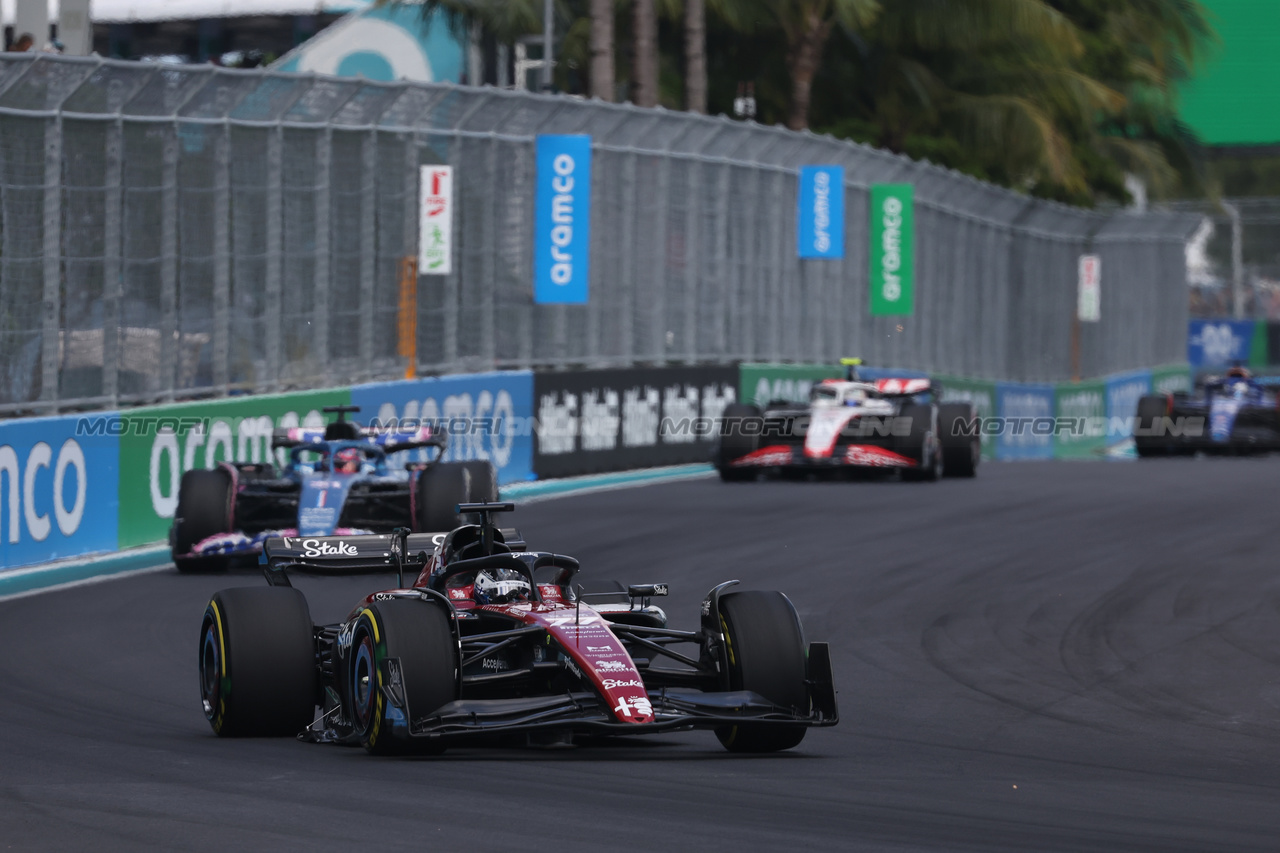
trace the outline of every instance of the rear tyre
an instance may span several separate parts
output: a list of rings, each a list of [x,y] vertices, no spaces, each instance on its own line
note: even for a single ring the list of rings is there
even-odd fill
[[[361,744],[372,754],[439,753],[445,745],[437,740],[415,741],[409,737],[410,722],[425,717],[458,697],[458,672],[457,649],[445,611],[434,603],[411,600],[393,600],[370,605],[361,612],[353,629],[350,657],[346,670],[349,716]],[[394,706],[388,699],[389,665],[392,660],[399,662],[401,689],[408,710]]]
[[[734,461],[752,453],[759,448],[760,430],[752,430],[748,424],[763,426],[762,410],[753,405],[733,403],[726,406],[722,415],[721,429],[714,460],[721,479],[726,482],[738,482],[754,480],[757,474],[756,470],[750,467],[736,468],[731,466]]]
[[[226,557],[182,558],[178,555],[188,554],[196,544],[211,536],[232,532],[232,505],[234,497],[231,478],[227,471],[220,469],[208,470],[192,470],[184,473],[179,486],[179,495],[171,541],[171,554],[179,572],[224,571],[228,561]]]
[[[467,463],[437,463],[420,472],[416,486],[416,521],[419,532],[439,532],[453,530],[463,523],[456,510],[456,505],[470,501],[472,477]]]
[[[919,467],[902,469],[903,479],[913,481],[935,481],[941,477],[943,472],[943,460],[942,451],[935,430],[935,410],[933,406],[909,403],[902,408],[899,417],[910,418],[910,431],[908,435],[901,438],[898,452],[917,461]]]
[[[977,417],[976,409],[969,403],[945,403],[938,406],[939,442],[941,446],[944,464],[944,477],[974,477],[981,458],[981,439],[979,435],[966,435],[960,426],[972,427]]]
[[[776,705],[804,714],[809,713],[810,702],[806,683],[806,651],[799,619],[789,599],[779,592],[746,591],[727,594],[720,598],[720,612],[728,659],[728,690],[752,690]],[[716,728],[716,736],[728,751],[748,753],[774,752],[795,747],[804,737],[807,728],[802,725],[744,723]]]
[[[468,472],[469,480],[467,502],[495,502],[499,500],[499,491],[496,468],[488,460],[477,460],[459,463],[464,466]],[[475,513],[462,516],[462,523],[480,523],[480,517]]]
[[[216,734],[226,737],[292,736],[312,723],[319,690],[312,622],[305,597],[296,589],[285,587],[233,588],[215,593],[206,609],[201,627],[199,661],[201,696],[205,714]]]
[[[1152,433],[1157,422],[1168,414],[1169,406],[1168,396],[1163,395],[1146,395],[1140,398],[1137,408],[1137,427],[1140,432]],[[1174,452],[1174,447],[1168,438],[1162,436],[1134,434],[1134,446],[1139,457],[1148,458],[1156,456],[1168,455]]]

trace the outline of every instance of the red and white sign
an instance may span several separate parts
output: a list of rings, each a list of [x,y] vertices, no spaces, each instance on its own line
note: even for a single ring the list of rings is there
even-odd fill
[[[1100,257],[1092,255],[1082,255],[1079,259],[1078,279],[1079,283],[1078,296],[1078,319],[1083,322],[1098,322],[1100,318]]]
[[[422,166],[420,170],[420,234],[418,271],[420,275],[442,275],[452,272],[453,168],[449,166]]]

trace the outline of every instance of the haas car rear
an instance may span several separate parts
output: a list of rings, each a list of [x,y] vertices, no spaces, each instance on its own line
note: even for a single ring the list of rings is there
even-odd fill
[[[721,478],[726,481],[753,480],[761,472],[799,473],[868,470],[899,471],[904,479],[935,480],[942,476],[973,477],[980,461],[981,449],[976,413],[970,403],[938,403],[936,385],[928,378],[886,378],[861,382],[852,368],[846,380],[829,379],[813,386],[807,405],[777,401],[761,409],[755,405],[731,404],[725,408],[715,460]]]
[[[799,745],[809,727],[836,725],[838,718],[827,644],[806,642],[795,609],[781,592],[737,591],[732,580],[713,588],[702,603],[698,630],[675,630],[652,600],[667,593],[665,584],[649,584],[584,598],[574,581],[580,564],[569,556],[527,549],[516,531],[495,528],[490,516],[513,505],[490,503],[458,506],[483,521],[442,534],[411,534],[406,529],[387,535],[269,539],[264,549],[269,587],[224,589],[208,603],[200,632],[200,683],[204,710],[215,732],[224,736],[294,735],[309,741],[358,744],[375,753],[436,752],[457,741],[513,733],[543,745],[569,744],[575,735],[629,735],[708,728],[732,751],[767,753]],[[288,572],[332,567],[398,570],[400,587],[365,596],[339,624],[313,626],[306,598],[289,583]]]
[[[1146,395],[1139,400],[1134,435],[1135,449],[1140,457],[1191,454],[1200,451],[1208,453],[1247,453],[1280,450],[1280,395],[1274,382],[1260,382],[1244,367],[1232,367],[1223,376],[1208,376],[1199,383],[1198,394],[1176,393]]]
[[[274,431],[271,451],[284,456],[284,464],[222,462],[212,470],[190,470],[183,475],[170,540],[173,561],[180,571],[221,569],[238,556],[258,557],[264,542],[273,537],[300,537],[384,533],[402,527],[420,531],[448,529],[460,522],[454,508],[460,502],[497,500],[496,472],[488,461],[440,462],[448,437],[425,426],[410,430],[364,428],[345,419],[345,414],[360,411],[354,406],[332,406],[323,411],[337,414],[337,420],[321,428],[282,428]],[[436,451],[432,461],[415,461],[409,453]]]

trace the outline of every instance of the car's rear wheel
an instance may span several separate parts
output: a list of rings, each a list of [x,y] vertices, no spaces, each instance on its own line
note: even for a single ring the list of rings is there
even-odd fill
[[[416,487],[416,524],[419,532],[440,532],[452,530],[464,523],[456,510],[457,504],[473,501],[473,494],[489,495],[490,491],[496,492],[496,476],[488,462],[451,462],[434,464],[420,473]],[[481,471],[480,466],[488,467],[488,471]],[[473,466],[479,475],[473,476]]]
[[[1155,428],[1169,412],[1169,398],[1165,395],[1144,395],[1139,400],[1136,413],[1137,421],[1134,439],[1135,450],[1140,457],[1147,458],[1171,454],[1174,450],[1173,444],[1167,437],[1155,434]]]
[[[976,428],[977,410],[969,403],[945,403],[938,406],[939,443],[942,449],[945,477],[974,477],[981,458],[981,439]]]
[[[355,734],[370,753],[442,752],[444,744],[437,740],[414,740],[409,737],[409,725],[458,698],[458,668],[457,649],[444,608],[433,603],[413,600],[393,600],[372,604],[361,612],[354,627],[347,676],[346,694]],[[398,690],[407,708],[398,707],[387,698]],[[400,685],[393,688],[392,666],[398,668]]]
[[[899,439],[899,453],[917,461],[917,468],[902,468],[903,479],[915,481],[936,481],[943,474],[943,461],[942,450],[935,432],[935,411],[932,405],[909,404],[901,408],[900,417],[909,419],[910,429],[908,434]]]
[[[732,463],[758,449],[761,430],[752,428],[763,425],[762,411],[754,405],[734,403],[726,406],[722,414],[721,428],[714,461],[721,479],[726,482],[737,482],[755,480],[758,471],[751,467],[733,467]]]
[[[219,736],[284,736],[297,734],[312,722],[318,695],[318,678],[312,622],[306,600],[298,590],[287,587],[233,588],[215,593],[206,609],[201,627],[199,661],[201,697],[205,715]]]
[[[728,663],[728,689],[753,691],[777,706],[802,714],[809,714],[810,701],[806,683],[806,651],[799,619],[789,599],[779,592],[745,591],[726,594],[720,598],[719,605]],[[792,748],[802,741],[807,728],[802,725],[744,723],[715,729],[718,739],[729,751],[753,753],[773,752]]]
[[[182,573],[225,570],[228,560],[221,555],[186,559],[180,555],[189,554],[196,544],[211,536],[232,532],[232,520],[234,495],[231,477],[227,471],[220,469],[186,471],[181,479],[171,545],[174,563]]]

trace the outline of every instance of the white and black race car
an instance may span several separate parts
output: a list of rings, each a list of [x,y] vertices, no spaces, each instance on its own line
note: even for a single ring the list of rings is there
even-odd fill
[[[977,415],[971,403],[939,403],[940,388],[928,377],[888,377],[865,381],[859,377],[856,360],[849,360],[845,379],[827,379],[813,386],[807,403],[776,401],[762,407],[734,403],[725,409],[714,461],[723,481],[753,480],[761,472],[799,473],[862,470],[897,470],[904,479],[935,480],[942,476],[974,477],[981,457],[981,439],[974,427]]]

